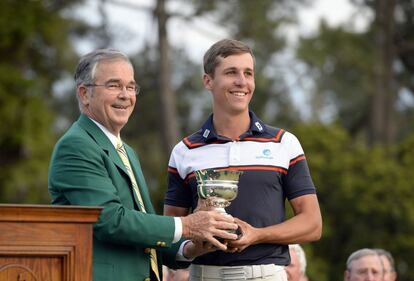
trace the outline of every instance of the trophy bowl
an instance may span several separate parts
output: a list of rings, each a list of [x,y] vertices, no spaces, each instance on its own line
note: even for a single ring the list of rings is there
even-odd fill
[[[233,200],[237,197],[239,177],[243,172],[241,171],[220,169],[205,169],[195,171],[197,182],[197,190],[199,198],[206,200],[206,206],[213,207],[218,211],[222,213],[226,213],[224,208],[230,205],[232,200]]]

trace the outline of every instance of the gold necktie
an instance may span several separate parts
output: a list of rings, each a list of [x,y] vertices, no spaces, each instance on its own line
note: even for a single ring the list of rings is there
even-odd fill
[[[117,147],[117,151],[126,169],[131,180],[133,189],[138,199],[141,209],[145,214],[146,212],[145,207],[139,190],[138,185],[130,164],[126,151],[123,144],[121,140],[118,140]],[[150,253],[151,267],[151,268],[156,276],[158,281],[160,281],[159,273],[158,268],[157,257],[155,249],[151,249]]]

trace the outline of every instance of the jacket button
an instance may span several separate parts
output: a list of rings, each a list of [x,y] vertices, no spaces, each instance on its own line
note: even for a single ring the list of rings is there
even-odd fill
[[[157,241],[156,245],[159,246],[163,245],[162,244],[162,242],[161,241]]]
[[[151,251],[151,249],[149,248],[145,248],[144,251],[145,254],[149,254]]]
[[[166,243],[165,242],[161,242],[161,247],[166,247]]]
[[[148,277],[143,280],[145,281],[151,281],[150,278],[149,279]]]

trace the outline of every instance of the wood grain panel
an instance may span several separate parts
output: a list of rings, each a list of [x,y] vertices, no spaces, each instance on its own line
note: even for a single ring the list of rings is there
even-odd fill
[[[29,281],[33,280],[50,281],[92,281],[92,242],[93,230],[92,225],[97,219],[102,208],[98,207],[60,206],[32,205],[10,205],[0,204],[0,281]]]

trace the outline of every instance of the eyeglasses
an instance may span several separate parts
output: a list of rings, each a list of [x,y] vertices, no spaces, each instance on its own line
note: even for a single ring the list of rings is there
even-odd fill
[[[132,84],[124,86],[124,85],[118,82],[108,82],[104,84],[85,84],[86,87],[104,87],[109,91],[115,94],[117,94],[125,88],[127,93],[130,95],[138,95],[140,91],[140,86],[137,84]]]

